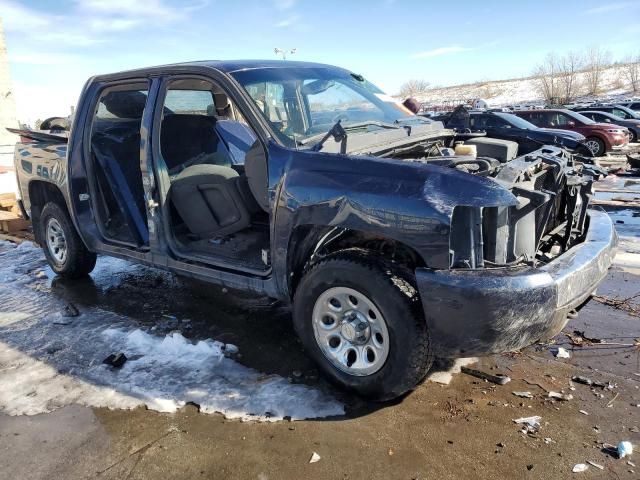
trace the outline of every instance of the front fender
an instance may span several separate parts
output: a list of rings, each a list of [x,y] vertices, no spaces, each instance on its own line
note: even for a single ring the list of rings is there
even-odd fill
[[[512,193],[492,180],[448,168],[413,161],[319,153],[304,151],[291,153],[291,157],[284,170],[276,201],[276,216],[275,237],[278,258],[287,258],[287,250],[291,233],[298,226],[309,225],[341,227],[361,231],[402,242],[417,251],[429,268],[446,269],[449,264],[449,235],[452,212],[455,206],[491,206],[514,205],[516,200]]]

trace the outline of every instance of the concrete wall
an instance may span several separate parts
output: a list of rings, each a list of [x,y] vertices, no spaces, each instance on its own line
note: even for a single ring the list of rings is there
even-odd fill
[[[3,28],[2,24],[2,20],[0,17],[0,167],[13,165],[13,157],[14,145],[18,141],[18,137],[8,132],[5,127],[18,127],[14,94],[12,87]]]

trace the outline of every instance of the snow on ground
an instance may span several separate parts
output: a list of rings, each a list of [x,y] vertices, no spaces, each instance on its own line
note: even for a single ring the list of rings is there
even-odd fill
[[[491,106],[499,106],[526,103],[544,103],[538,87],[539,82],[535,77],[515,79],[479,82],[468,84],[432,88],[423,94],[417,96],[419,101],[427,103],[440,104],[446,101],[460,101],[466,99],[482,98],[488,100]],[[622,96],[629,91],[628,85],[624,85],[624,76],[620,66],[611,66],[603,71],[601,86],[603,96]],[[585,84],[585,74],[579,74],[578,81]]]
[[[144,405],[151,409],[163,412],[172,412],[190,402],[197,403],[203,413],[220,412],[228,418],[271,421],[289,417],[293,419],[316,418],[344,414],[344,406],[326,393],[302,384],[293,384],[283,377],[263,374],[240,364],[224,355],[236,347],[208,339],[192,342],[176,332],[162,337],[132,325],[132,320],[98,309],[84,310],[79,317],[67,318],[61,315],[61,305],[51,296],[34,288],[44,264],[44,258],[40,249],[27,241],[19,246],[0,241],[0,412],[12,415],[30,415],[48,412],[73,403],[89,406],[128,409]],[[129,359],[120,370],[101,363],[110,353],[124,352]]]

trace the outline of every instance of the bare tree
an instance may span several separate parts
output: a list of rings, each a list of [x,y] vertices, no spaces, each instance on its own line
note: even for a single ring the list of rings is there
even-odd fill
[[[555,53],[548,53],[543,62],[535,67],[533,74],[537,79],[539,89],[546,102],[551,103],[557,102],[560,95],[560,74],[559,59]]]
[[[629,56],[625,61],[625,63],[622,67],[623,71],[623,75],[629,83],[633,91],[636,92],[640,90],[640,54],[636,54],[635,56]]]
[[[603,71],[611,64],[611,54],[610,52],[599,47],[592,47],[587,50],[586,56],[585,75],[587,93],[594,96],[600,92]]]
[[[424,80],[413,79],[408,81],[401,85],[400,90],[400,95],[403,97],[413,97],[417,95],[425,93],[430,87],[430,83]]]
[[[559,59],[558,63],[559,77],[559,88],[562,103],[568,103],[574,100],[578,96],[581,85],[580,84],[579,72],[583,67],[584,63],[583,56],[576,52],[571,51]]]

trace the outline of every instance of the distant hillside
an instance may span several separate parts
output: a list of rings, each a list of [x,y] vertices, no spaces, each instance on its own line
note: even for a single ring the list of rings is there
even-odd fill
[[[481,98],[489,101],[490,106],[499,106],[526,103],[542,103],[544,99],[538,89],[539,77],[528,77],[526,78],[478,82],[470,84],[431,88],[426,93],[415,96],[418,100],[424,103],[442,104],[448,102],[457,102],[472,99]],[[598,97],[616,97],[633,95],[623,73],[622,66],[614,65],[607,68],[603,73],[601,86],[602,92]],[[578,81],[585,83],[585,74],[581,73]]]

